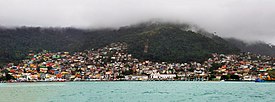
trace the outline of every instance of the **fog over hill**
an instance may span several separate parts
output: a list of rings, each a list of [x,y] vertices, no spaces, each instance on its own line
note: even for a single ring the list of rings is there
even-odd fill
[[[234,38],[226,38],[227,41],[237,47],[243,52],[251,52],[257,54],[263,55],[267,55],[270,56],[275,57],[275,45],[268,43],[263,42],[263,41],[247,42]]]
[[[144,22],[118,28],[119,29],[81,29],[69,27],[61,28],[63,27],[29,27],[7,28],[0,28],[0,63],[5,63],[17,61],[23,59],[29,51],[38,51],[47,50],[55,52],[60,51],[68,51],[73,52],[99,48],[115,42],[126,42],[128,45],[128,53],[133,54],[133,56],[142,60],[164,61],[171,62],[203,61],[212,53],[236,54],[240,52],[252,52],[258,54],[273,56],[275,55],[274,45],[268,44],[263,42],[259,43],[252,43],[248,44],[243,41],[232,38],[227,38],[225,39],[218,36],[213,33],[210,33],[196,26],[182,23],[175,23],[152,20],[153,21]]]
[[[111,43],[120,42],[126,42],[128,45],[128,53],[133,54],[133,56],[142,60],[164,61],[171,62],[204,61],[211,53],[218,53],[231,54],[238,53],[239,49],[229,43],[225,40],[216,35],[205,32],[199,30],[195,32],[191,30],[190,25],[186,24],[179,24],[160,22],[151,21],[137,24],[129,26],[122,27],[118,29],[97,29],[89,30],[85,29],[69,28],[51,28],[29,27],[24,27],[8,29],[4,28],[0,29],[0,41],[1,45],[0,54],[0,60],[6,62],[23,59],[27,53],[31,50],[35,51],[48,50],[56,52],[57,51],[69,51],[71,52],[88,50],[90,49],[103,47]]]
[[[0,25],[10,27],[30,26],[37,27],[65,27],[88,28],[117,28],[124,26],[146,21],[156,18],[166,21],[184,23],[189,23],[197,25],[212,33],[216,32],[216,34],[222,37],[232,37],[247,41],[255,41],[259,40],[275,44],[274,28],[275,24],[274,20],[275,14],[275,2],[274,0],[80,0],[82,1],[74,0],[45,0],[41,1],[33,0],[0,0]]]

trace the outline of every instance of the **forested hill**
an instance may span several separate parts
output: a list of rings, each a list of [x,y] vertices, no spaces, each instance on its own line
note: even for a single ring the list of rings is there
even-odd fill
[[[233,45],[237,47],[243,52],[252,52],[256,54],[265,55],[266,55],[270,56],[275,57],[275,45],[270,44],[260,41],[252,43],[247,43],[241,40],[233,38],[227,38],[226,40]]]
[[[68,51],[72,52],[77,51],[82,51],[88,49],[97,48],[102,47],[109,44],[113,42],[126,42],[128,45],[128,52],[132,54],[135,57],[141,59],[149,59],[155,61],[181,62],[192,61],[201,61],[205,58],[212,53],[238,53],[239,49],[234,46],[230,44],[225,40],[217,36],[213,35],[210,37],[203,34],[192,32],[194,31],[189,30],[189,26],[185,24],[155,23],[142,23],[136,25],[128,26],[117,29],[109,29],[87,30],[72,28],[51,28],[29,27],[23,27],[10,29],[4,28],[0,28],[0,62],[5,63],[17,60],[23,59],[28,52],[32,50],[35,51],[47,50],[55,52],[58,51]]]

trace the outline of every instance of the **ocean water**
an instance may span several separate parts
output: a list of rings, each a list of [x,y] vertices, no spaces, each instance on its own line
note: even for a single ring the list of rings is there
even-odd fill
[[[275,83],[266,83],[244,82],[197,82],[175,81],[121,81],[119,82],[60,82],[38,83],[0,83],[0,102],[275,102]]]

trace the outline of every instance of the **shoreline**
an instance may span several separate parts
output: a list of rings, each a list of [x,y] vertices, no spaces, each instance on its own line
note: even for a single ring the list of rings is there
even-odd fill
[[[246,80],[238,81],[231,80],[227,81],[192,81],[176,80],[92,80],[90,81],[86,80],[82,80],[80,81],[29,81],[13,82],[0,82],[1,83],[44,83],[55,82],[59,83],[66,82],[155,82],[153,81],[160,82],[162,81],[169,82],[179,81],[184,82],[256,82],[252,80],[253,81],[244,81]],[[275,82],[275,81],[264,81],[267,82]]]

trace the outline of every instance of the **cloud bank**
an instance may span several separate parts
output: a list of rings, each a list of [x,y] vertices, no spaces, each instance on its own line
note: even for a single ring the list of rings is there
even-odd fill
[[[12,27],[15,26],[21,26],[64,27],[94,28],[109,27],[113,27],[115,28],[146,21],[155,18],[175,22],[185,22],[197,25],[205,29],[210,32],[217,32],[217,35],[224,37],[233,37],[248,41],[261,40],[275,44],[275,4],[275,0],[0,0],[0,25]]]

